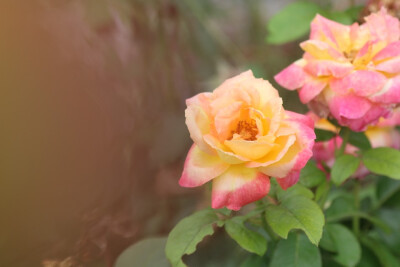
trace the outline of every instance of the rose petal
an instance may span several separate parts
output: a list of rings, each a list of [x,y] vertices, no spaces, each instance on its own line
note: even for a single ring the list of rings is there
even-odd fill
[[[377,70],[389,73],[397,74],[400,73],[400,57],[395,57],[397,58],[390,59],[383,62],[377,65],[375,68]]]
[[[400,36],[400,27],[398,19],[388,14],[384,6],[379,12],[370,14],[369,16],[365,17],[366,24],[367,24],[370,31],[373,36],[381,40],[386,40],[384,41],[391,42],[398,41]]]
[[[244,157],[233,153],[229,151],[228,152],[229,148],[222,144],[213,136],[208,134],[203,137],[205,142],[216,151],[219,157],[225,162],[231,164],[239,164],[245,162],[250,160]]]
[[[212,193],[212,208],[217,209],[225,206],[229,209],[234,210],[238,210],[243,206],[247,204],[258,200],[265,196],[269,192],[270,186],[269,177],[261,173],[256,169],[247,168],[242,165],[237,165],[235,166],[231,166],[224,174],[213,180]]]
[[[314,128],[314,123],[313,119],[306,115],[301,114],[289,111],[285,111],[286,117],[287,115],[287,120],[292,121],[293,121],[299,124],[304,125],[312,129]]]
[[[206,93],[200,93],[186,100],[186,105],[189,106],[193,105],[200,106],[206,113],[207,115],[211,114],[209,113],[210,109],[209,104],[211,100],[212,96],[212,93],[208,92],[204,92]]]
[[[296,139],[297,138],[293,135],[290,135],[286,136],[281,136],[277,138],[276,139],[274,143],[275,145],[266,156],[257,160],[246,163],[246,166],[251,168],[258,167],[267,166],[272,164],[281,160],[288,151],[291,146],[295,143]]]
[[[305,71],[306,71],[314,76],[324,76],[343,77],[349,73],[353,69],[353,65],[348,62],[337,62],[330,60],[315,60],[308,62],[305,66]]]
[[[382,90],[370,97],[372,101],[380,103],[389,104],[396,104],[400,103],[400,77],[398,76],[396,77],[388,80]]]
[[[350,119],[343,117],[339,120],[338,120],[341,125],[343,125],[348,126],[351,130],[356,131],[362,131],[366,130],[367,126],[373,124],[377,123],[381,117],[387,118],[390,114],[390,110],[389,110],[384,107],[377,105],[373,105],[362,117],[354,119]]]
[[[395,57],[400,56],[400,41],[397,41],[389,44],[374,56],[373,60],[376,61],[385,60],[383,59],[391,58]]]
[[[322,92],[322,90],[326,87],[327,83],[316,79],[312,79],[312,80],[307,81],[305,85],[299,90],[299,97],[302,103],[307,103],[313,99]]]
[[[302,67],[297,63],[295,62],[283,70],[274,77],[277,83],[283,87],[290,90],[294,90],[303,86],[305,81],[305,77],[306,77]]]
[[[263,136],[254,141],[240,140],[233,140],[235,139],[225,141],[224,144],[232,150],[236,154],[242,156],[251,160],[256,160],[266,155],[274,146],[274,142],[275,138],[272,136]]]
[[[261,167],[260,169],[264,174],[275,177],[280,178],[287,176],[290,172],[299,171],[306,165],[307,161],[311,158],[312,154],[312,149],[314,144],[314,140],[316,137],[313,128],[314,123],[310,117],[303,115],[290,112],[291,115],[290,120],[293,126],[297,128],[296,138],[296,142],[292,145],[284,156],[277,162],[272,164],[265,167]]]
[[[343,51],[349,46],[350,42],[350,26],[344,25],[328,19],[321,16],[318,13],[311,23],[311,28],[310,39],[315,40],[319,40],[324,41],[334,46],[339,50]]]
[[[361,96],[369,96],[375,93],[381,91],[387,80],[387,78],[382,74],[374,71],[360,70],[352,73],[341,79],[332,79],[330,83],[331,89],[337,93],[342,94],[346,94],[352,89],[356,95]]]
[[[332,60],[336,59],[343,58],[343,57],[342,53],[337,50],[327,43],[322,41],[316,40],[308,40],[301,43],[300,42],[300,47],[306,52],[308,53],[316,59],[321,60]]]
[[[330,100],[329,105],[332,114],[336,119],[340,120],[344,117],[350,119],[356,119],[364,116],[371,107],[371,103],[364,98],[353,95],[346,95],[344,96],[336,96]]]
[[[228,169],[230,165],[222,161],[219,157],[210,155],[205,153],[201,150],[194,144],[189,151],[184,165],[184,169],[181,177],[179,181],[179,184],[184,187],[196,187],[201,185],[220,175]]]
[[[200,106],[194,105],[189,105],[185,111],[186,122],[190,135],[191,139],[193,140],[195,144],[199,146],[200,149],[207,153],[211,154],[215,154],[215,152],[203,139],[203,135],[210,133],[210,123],[209,118],[204,110]]]
[[[228,139],[231,134],[232,127],[239,121],[243,104],[242,102],[234,102],[229,105],[219,110],[216,115],[214,121],[215,128],[217,132],[220,139],[221,140],[223,140]]]
[[[281,188],[285,190],[290,187],[297,183],[299,179],[300,173],[300,171],[291,171],[286,177],[282,178],[278,178],[276,179],[278,183],[281,187]]]

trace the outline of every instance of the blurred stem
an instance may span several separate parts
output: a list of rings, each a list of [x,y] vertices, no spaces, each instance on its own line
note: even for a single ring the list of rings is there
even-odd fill
[[[342,139],[342,143],[339,149],[339,150],[336,151],[336,157],[342,156],[344,152],[350,136],[350,129],[346,127],[347,128],[342,128],[343,134]]]
[[[357,179],[356,179],[354,187],[354,205],[357,212],[359,212],[360,206],[360,200],[359,196],[360,186],[360,181]],[[359,237],[360,227],[360,217],[357,215],[359,214],[355,214],[352,221],[353,225],[353,231],[357,237],[358,235]]]

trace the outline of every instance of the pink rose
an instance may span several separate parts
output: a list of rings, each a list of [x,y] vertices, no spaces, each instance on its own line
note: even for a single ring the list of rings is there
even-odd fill
[[[298,89],[300,98],[303,103],[308,103],[310,108],[320,116],[325,117],[330,115],[337,119],[340,124],[348,127],[355,131],[364,131],[368,125],[377,123],[380,117],[388,117],[394,107],[400,103],[400,28],[398,19],[387,14],[386,9],[382,8],[379,12],[366,17],[364,24],[360,25],[356,23],[350,26],[340,24],[317,15],[311,24],[310,39],[300,45],[305,52],[302,58],[286,68],[275,77],[276,81],[282,86],[290,90]]]
[[[277,90],[273,88],[269,82],[262,79],[256,79],[250,70],[226,81],[211,93],[201,93],[187,100],[186,121],[191,137],[194,143],[189,152],[186,159],[183,172],[179,182],[182,187],[196,187],[212,180],[212,208],[219,208],[226,207],[233,210],[239,210],[242,206],[262,198],[269,192],[271,176],[275,177],[282,188],[286,189],[298,181],[300,171],[312,155],[312,147],[314,143],[313,121],[306,116],[284,110]]]

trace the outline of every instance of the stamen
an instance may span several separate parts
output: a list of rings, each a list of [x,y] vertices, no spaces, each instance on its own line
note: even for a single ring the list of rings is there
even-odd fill
[[[357,50],[351,50],[351,51],[347,53],[348,52],[343,52],[344,55],[352,64],[358,52]]]
[[[257,139],[256,136],[258,133],[258,129],[256,123],[257,122],[253,119],[249,119],[251,120],[243,120],[239,121],[235,130],[230,133],[232,133],[232,137],[229,139],[233,139],[232,138],[235,133],[240,135],[241,136],[243,140],[252,141],[256,140]]]

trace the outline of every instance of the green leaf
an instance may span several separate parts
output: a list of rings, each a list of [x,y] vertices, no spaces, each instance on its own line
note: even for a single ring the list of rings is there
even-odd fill
[[[313,201],[306,197],[297,194],[296,196],[283,199],[279,205],[275,205],[271,204],[266,207],[266,213],[265,217],[267,222],[276,233],[283,238],[287,238],[289,231],[293,229],[300,229],[304,231],[312,243],[317,245],[322,235],[322,230],[324,223],[324,216],[318,205]]]
[[[378,259],[372,251],[368,248],[364,246],[362,246],[362,255],[360,261],[357,265],[357,267],[373,267],[380,266],[379,260]]]
[[[225,207],[220,209],[215,209],[215,211],[222,214],[226,216],[230,216],[230,215],[232,212],[232,210],[230,210]]]
[[[328,19],[330,19],[339,23],[347,25],[351,25],[354,22],[350,14],[347,13],[347,11],[329,11],[331,12],[326,12],[321,15],[325,15]]]
[[[368,248],[373,252],[374,252],[383,267],[399,267],[400,263],[398,259],[396,259],[387,247],[375,238],[374,237],[366,236],[362,236],[361,239],[362,244]]]
[[[324,232],[320,244],[321,247],[331,252],[337,252],[337,254],[334,258],[337,262],[345,266],[355,266],[359,261],[361,257],[361,247],[353,233],[345,227],[339,224],[327,224],[324,228]]]
[[[233,239],[244,249],[250,252],[255,253],[261,256],[266,252],[267,248],[267,240],[260,234],[249,229],[244,225],[243,220],[232,218],[233,219],[225,221],[225,229],[229,236]]]
[[[291,41],[295,40],[305,35],[309,32],[311,22],[315,15],[321,11],[321,8],[317,5],[313,3],[305,1],[297,1],[290,4],[285,7],[279,12],[269,20],[267,27],[269,33],[267,36],[267,42],[271,44],[282,44]]]
[[[345,11],[351,18],[353,21],[354,22],[358,20],[360,16],[361,11],[364,9],[364,6],[360,5],[361,6],[353,6],[349,8]]]
[[[400,179],[400,151],[391,148],[385,147],[378,148],[372,149],[365,152],[362,157],[364,165],[372,172],[378,174],[385,175],[391,178],[396,179]]]
[[[381,177],[377,177],[378,182],[376,188],[376,192],[378,200],[377,207],[375,208],[378,208],[390,199],[399,191],[400,191],[400,181],[395,180],[388,178],[384,176],[379,176]]]
[[[339,217],[343,216],[343,214],[347,214],[351,213],[356,212],[356,210],[354,204],[354,195],[348,192],[345,193],[339,197],[335,198],[330,204],[329,208],[325,211],[326,218]]]
[[[392,231],[388,232],[390,233],[378,230],[377,232],[379,233],[381,238],[394,252],[399,252],[398,248],[400,247],[400,223],[399,225],[400,217],[400,209],[398,208],[388,209],[382,208],[378,210],[378,215],[383,222],[388,225],[389,229]]]
[[[178,223],[172,230],[169,234],[165,250],[166,255],[173,267],[178,267],[186,266],[181,259],[183,255],[193,253],[196,249],[197,244],[201,242],[205,236],[213,234],[214,230],[213,228],[213,224],[218,222],[218,218],[213,210],[208,209],[206,210],[199,211],[185,218]]]
[[[348,141],[351,144],[361,149],[362,150],[367,150],[372,148],[369,140],[365,134],[364,132],[354,132],[350,130],[349,129],[350,133]],[[345,132],[343,127],[342,129],[339,134],[339,135],[343,137],[343,136],[346,131]]]
[[[326,198],[327,197],[330,190],[330,182],[326,181],[325,181],[319,185],[316,189],[315,196],[315,201],[321,205],[325,202]]]
[[[312,199],[314,196],[313,192],[309,189],[299,184],[296,184],[285,190],[279,187],[277,189],[277,196],[280,201],[283,201],[284,199],[291,198],[298,196],[303,196],[307,198]]]
[[[317,167],[315,162],[310,160],[306,165],[301,171],[300,174],[299,183],[309,188],[311,188],[316,186],[320,184],[326,180],[326,176],[324,172]]]
[[[334,184],[339,185],[342,183],[354,173],[357,169],[360,163],[360,159],[352,155],[346,154],[340,156],[336,159],[332,168],[331,174],[332,180]]]
[[[314,129],[316,136],[315,142],[326,141],[327,141],[335,137],[336,135],[336,133],[331,131],[320,129],[316,129],[318,128]]]
[[[266,259],[263,257],[258,256],[254,254],[252,254],[243,261],[240,265],[240,267],[268,267]]]
[[[298,233],[291,233],[286,240],[280,240],[274,253],[271,262],[270,267],[318,267],[322,266],[321,256],[318,248],[312,244],[307,239],[305,235]]]
[[[134,266],[151,267],[157,266],[162,267],[166,267],[170,266],[168,260],[166,259],[164,251],[167,240],[164,236],[163,238],[150,238],[142,240],[124,250],[115,263],[115,267],[130,267]]]

